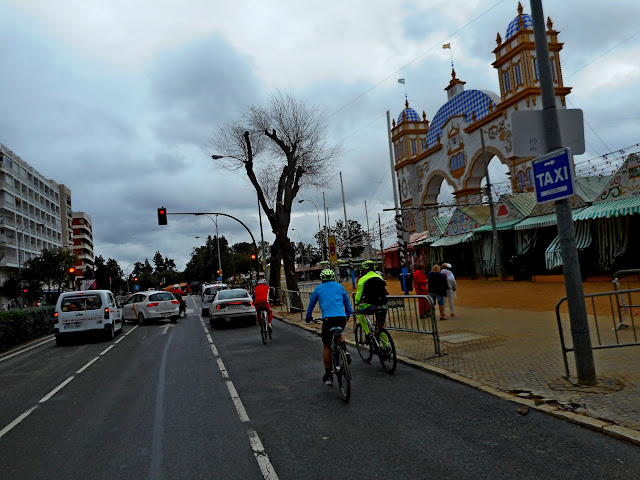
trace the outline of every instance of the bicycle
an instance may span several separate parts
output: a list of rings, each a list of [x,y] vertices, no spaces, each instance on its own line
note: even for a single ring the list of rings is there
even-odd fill
[[[262,341],[265,346],[268,340],[272,338],[271,331],[268,327],[269,326],[268,321],[269,315],[266,309],[260,307],[259,311],[260,311],[259,323]]]
[[[365,333],[363,327],[354,315],[355,328],[354,329],[356,346],[359,354],[363,361],[367,363],[371,361],[373,354],[377,354],[384,370],[390,375],[395,372],[397,364],[397,358],[395,345],[389,331],[384,327],[376,325],[374,326],[370,319],[371,315],[381,312],[383,309],[378,310],[364,314],[369,329],[369,333]]]
[[[349,402],[351,394],[351,375],[345,347],[340,346],[340,339],[342,335],[342,328],[338,327],[334,327],[329,330],[332,332],[330,350],[331,365],[332,373],[336,378],[340,391],[342,399],[345,403]],[[309,321],[305,320],[308,323],[317,323],[321,320],[313,319]]]
[[[340,340],[342,333],[342,328],[338,327],[333,327],[330,331],[332,332],[331,343],[331,359],[332,375],[335,375],[340,391],[342,399],[345,403],[349,402],[351,394],[351,374],[347,358],[344,347],[340,346]]]

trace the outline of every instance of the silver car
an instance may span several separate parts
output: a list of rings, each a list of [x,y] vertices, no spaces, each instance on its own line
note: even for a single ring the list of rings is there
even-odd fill
[[[123,322],[127,320],[139,323],[143,323],[155,319],[168,319],[174,324],[179,317],[179,302],[172,293],[165,291],[144,291],[132,295],[122,306],[122,314]]]
[[[214,284],[207,285],[203,288],[203,292],[201,298],[202,317],[207,316],[209,311],[209,307],[213,301],[216,295],[219,290],[223,290],[228,288],[227,284],[222,283],[218,283]]]
[[[252,298],[248,292],[240,287],[235,289],[226,289],[218,291],[215,298],[209,307],[209,318],[212,327],[219,326],[223,324],[236,324],[241,321],[245,321],[252,325],[256,325],[256,311]]]

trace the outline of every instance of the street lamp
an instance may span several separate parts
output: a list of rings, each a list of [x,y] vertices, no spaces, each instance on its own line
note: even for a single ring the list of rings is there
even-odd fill
[[[212,266],[212,281],[215,281],[215,272],[213,264],[213,256],[212,252],[211,247],[208,242],[208,237],[207,239],[207,246],[210,254],[210,258]],[[197,239],[204,239],[204,237],[196,236],[194,237]]]
[[[294,228],[292,228],[292,231],[296,231],[299,237],[299,243],[301,246],[301,253],[302,269],[303,277],[304,275],[304,245],[302,244],[300,235],[299,231]]]
[[[220,251],[220,247],[218,231],[217,214],[215,219],[207,214],[199,213],[194,214],[197,216],[205,216],[212,220],[215,223],[216,227],[216,236],[218,255],[218,264],[219,274],[222,279],[221,257]]]
[[[306,201],[312,203],[316,209],[317,213],[318,227],[318,232],[322,231],[323,233],[323,239],[322,258],[324,260],[326,260],[325,253],[326,238],[324,238],[326,235],[326,231],[321,229],[320,219],[319,214],[319,210],[316,204],[311,200],[306,199],[305,199],[298,200],[298,204]]]

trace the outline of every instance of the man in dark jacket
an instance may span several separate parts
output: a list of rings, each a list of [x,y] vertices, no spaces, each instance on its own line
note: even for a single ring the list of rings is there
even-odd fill
[[[444,313],[444,299],[447,295],[447,291],[448,285],[446,277],[440,272],[440,268],[438,265],[434,265],[431,272],[429,273],[427,277],[429,289],[429,293],[435,306],[436,301],[440,311],[440,320],[446,320],[446,317]]]

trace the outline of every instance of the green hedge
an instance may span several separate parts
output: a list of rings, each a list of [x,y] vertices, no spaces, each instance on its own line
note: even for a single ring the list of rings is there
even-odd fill
[[[5,351],[13,347],[37,338],[54,333],[53,324],[53,316],[55,309],[54,305],[41,307],[18,309],[0,312],[0,353]]]

